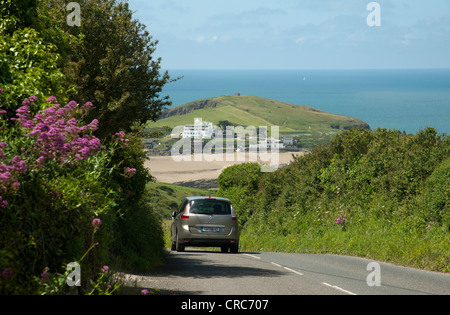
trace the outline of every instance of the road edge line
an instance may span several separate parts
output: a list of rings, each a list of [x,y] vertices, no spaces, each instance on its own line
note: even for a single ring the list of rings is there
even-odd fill
[[[357,294],[350,291],[344,289],[337,286],[332,285],[325,282],[322,282],[322,284],[323,284],[330,287],[340,291],[346,293],[350,295],[357,295]]]

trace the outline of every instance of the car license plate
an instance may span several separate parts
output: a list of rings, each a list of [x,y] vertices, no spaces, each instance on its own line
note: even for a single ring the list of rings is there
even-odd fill
[[[203,232],[211,232],[216,233],[220,232],[220,228],[218,227],[202,227],[201,230]]]

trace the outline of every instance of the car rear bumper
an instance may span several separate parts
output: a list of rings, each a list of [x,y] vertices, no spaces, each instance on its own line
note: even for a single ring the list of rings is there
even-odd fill
[[[202,238],[198,239],[193,238],[195,239],[183,239],[183,243],[185,246],[206,247],[215,247],[228,246],[237,245],[239,241],[238,239],[212,239]]]

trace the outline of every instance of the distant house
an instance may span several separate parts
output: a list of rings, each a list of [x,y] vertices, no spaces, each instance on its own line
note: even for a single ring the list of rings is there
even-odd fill
[[[233,129],[228,128],[225,130],[220,129],[222,128],[217,128],[215,131],[215,137],[224,138],[235,138],[236,136],[236,135]]]
[[[240,96],[242,94],[238,93],[235,93],[234,96]]]
[[[194,125],[185,125],[182,133],[182,137],[184,138],[205,139],[210,139],[213,137],[214,133],[213,123],[211,122],[204,122],[203,123],[202,118],[195,118],[194,121]]]
[[[283,142],[285,146],[293,146],[294,144],[293,136],[291,135],[286,135],[282,137]]]
[[[153,149],[161,144],[160,143],[160,142],[156,140],[145,140],[144,143],[144,148],[145,150],[149,150]]]
[[[284,147],[282,142],[278,139],[272,138],[268,138],[261,141],[260,140],[258,144],[252,144],[249,146],[249,150],[251,151],[264,150],[276,150],[281,149]]]

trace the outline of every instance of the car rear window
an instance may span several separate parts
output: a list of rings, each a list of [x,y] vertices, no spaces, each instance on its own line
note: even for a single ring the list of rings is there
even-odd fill
[[[195,200],[191,201],[190,208],[189,212],[193,214],[204,214],[225,215],[231,215],[231,210],[230,203],[225,201],[220,200],[208,199],[204,199],[200,200]]]

